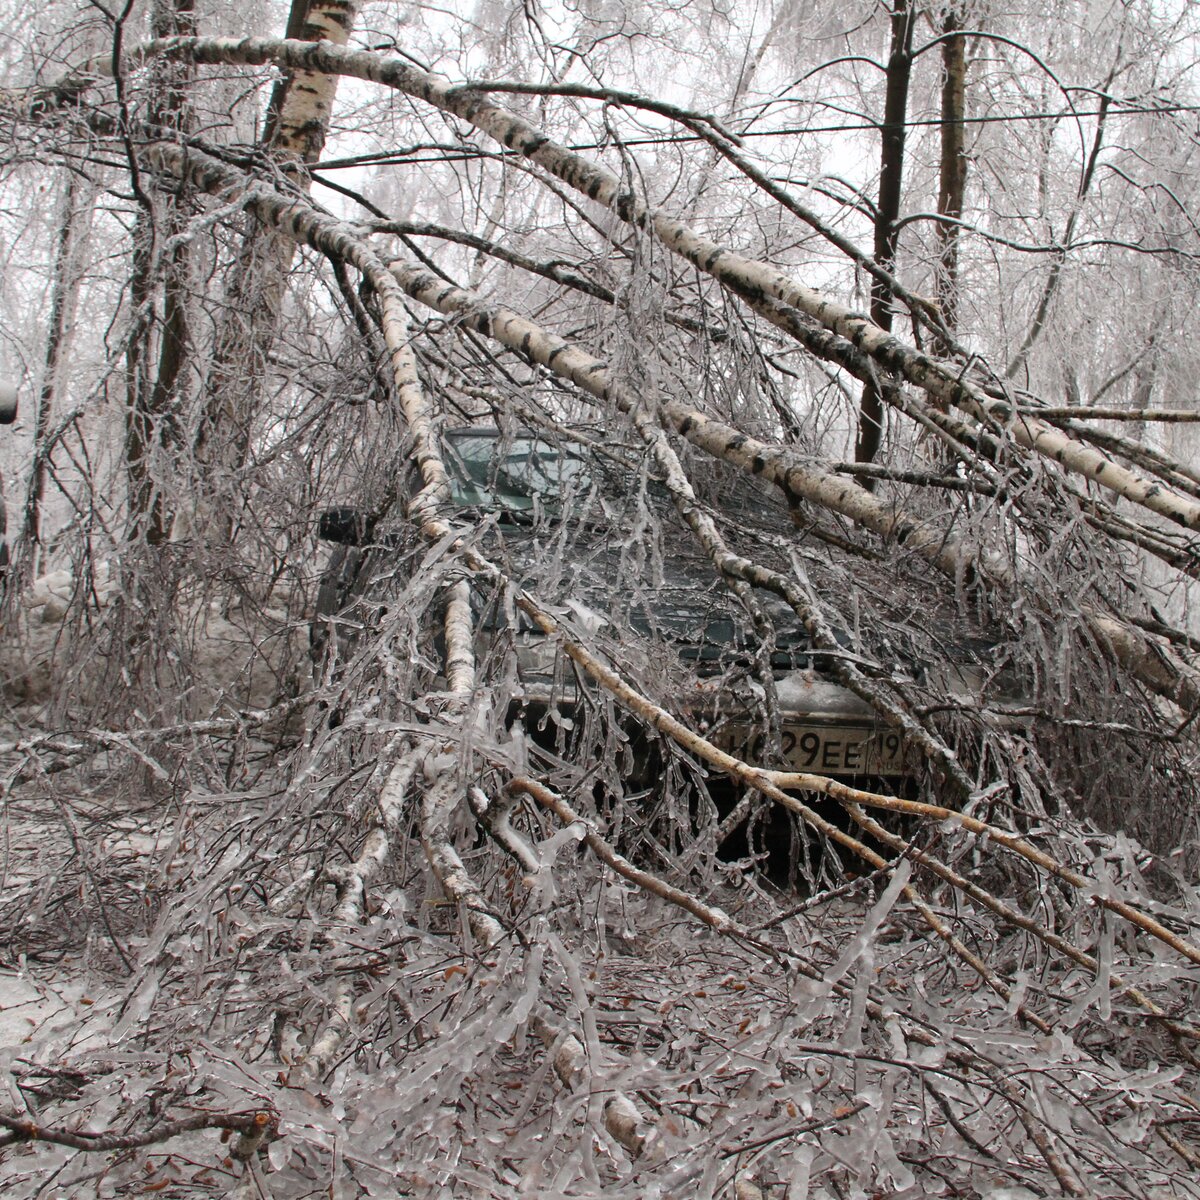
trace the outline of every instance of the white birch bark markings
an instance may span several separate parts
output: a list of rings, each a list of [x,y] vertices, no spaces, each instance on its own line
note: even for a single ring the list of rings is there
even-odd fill
[[[575,383],[591,395],[610,400],[632,413],[635,400],[612,388],[605,364],[504,307],[480,305],[475,297],[422,269],[392,262],[390,272],[381,257],[362,241],[355,228],[316,212],[302,202],[286,202],[263,184],[247,183],[242,174],[192,149],[185,153],[172,143],[156,143],[145,151],[148,163],[173,174],[187,173],[200,188],[244,203],[263,219],[358,269],[377,293],[398,397],[414,438],[415,457],[426,485],[410,506],[427,536],[436,540],[451,531],[438,510],[449,484],[434,435],[432,418],[407,338],[407,318],[402,297],[405,292],[439,311],[457,313],[476,327]],[[1011,584],[998,562],[981,563],[976,552],[947,531],[931,527],[876,499],[848,479],[809,467],[784,448],[764,443],[670,400],[660,410],[673,428],[696,446],[777,484],[786,492],[839,513],[883,537],[896,539],[955,580],[980,572]],[[1147,686],[1189,711],[1200,705],[1200,681],[1167,650],[1107,614],[1090,612],[1083,614],[1113,658]]]
[[[389,86],[468,121],[506,147],[519,152],[632,225],[653,230],[663,244],[739,295],[764,295],[802,311],[942,403],[957,406],[976,419],[1007,430],[1019,445],[1095,482],[1118,495],[1187,528],[1200,529],[1200,504],[1142,476],[1047,424],[1017,413],[1011,403],[989,396],[952,364],[940,363],[873,324],[869,319],[776,269],[712,241],[665,212],[649,208],[610,172],[557,144],[529,122],[473,92],[398,60],[370,52],[349,50],[326,43],[307,43],[276,39],[173,38],[151,42],[129,56],[131,62],[156,54],[179,54],[200,63],[275,63],[287,67],[350,75]]]

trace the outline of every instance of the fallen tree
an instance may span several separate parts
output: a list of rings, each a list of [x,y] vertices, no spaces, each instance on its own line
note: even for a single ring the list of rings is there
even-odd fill
[[[341,306],[312,320],[345,328],[324,378],[317,331],[283,331],[307,357],[249,441],[250,462],[219,482],[242,506],[215,558],[203,510],[165,546],[81,518],[72,582],[104,539],[125,587],[73,590],[63,637],[109,681],[81,729],[62,690],[2,747],[12,814],[52,849],[41,873],[24,869],[6,906],[10,960],[79,951],[63,927],[87,925],[100,993],[15,1061],[1,1168],[11,1195],[32,1194],[52,1163],[65,1195],[97,1187],[87,1151],[110,1154],[98,1177],[122,1188],[149,1166],[171,1186],[301,1195],[332,1180],[349,1194],[846,1195],[862,1192],[1183,1195],[1195,1192],[1198,912],[1194,890],[1196,646],[1183,621],[1164,621],[1142,576],[1151,558],[1187,591],[1200,503],[1186,464],[1121,436],[1098,441],[1047,399],[1015,391],[886,268],[889,293],[911,304],[910,342],[771,262],[736,251],[650,197],[619,143],[612,170],[488,98],[506,85],[449,82],[394,54],[286,40],[170,38],[110,55],[49,91],[5,94],[4,117],[24,139],[71,164],[129,148],[128,169],[196,205],[179,237],[202,245],[238,213],[311,252],[307,270]],[[130,106],[140,71],[161,57],[202,67],[274,67],[379,84],[561,208],[596,263],[518,252],[494,236],[390,219],[340,219],[236,143],[160,129]],[[299,580],[277,625],[307,627],[311,534],[332,473],[352,489],[378,579],[355,575],[301,694],[253,708],[219,693],[208,712],[179,714],[142,662],[151,580],[165,621],[241,589],[263,607],[285,575]],[[461,503],[449,425],[486,426],[614,457],[628,486],[605,507],[585,489],[553,520],[531,503],[540,556],[531,567],[498,513]],[[787,762],[772,646],[800,626],[815,664],[906,745],[914,765],[900,778],[835,779]],[[699,686],[726,701],[680,700],[685,660],[669,634],[650,628],[645,652],[614,634],[624,588],[652,599],[676,549],[688,546],[758,649]],[[901,422],[880,463],[846,464],[817,384],[867,382]],[[537,94],[658,113],[738,159],[738,137],[702,114],[607,89],[545,86]],[[569,570],[600,512],[624,548],[599,620]],[[560,691],[524,714],[513,666],[521,628],[553,650]],[[981,640],[989,680],[968,699],[949,683],[958,644]],[[505,263],[505,303],[466,280],[460,244]],[[722,703],[763,731],[763,756],[722,736]],[[181,449],[156,484],[166,490],[213,463]],[[42,457],[82,436],[74,418],[47,434]],[[859,267],[869,259],[817,221],[816,232]],[[201,1137],[212,1128],[239,1134],[228,1158]],[[591,279],[607,256],[620,266],[620,287]],[[784,860],[789,882],[781,889],[760,870]],[[915,341],[934,330],[943,359]],[[726,852],[744,826],[746,854]]]

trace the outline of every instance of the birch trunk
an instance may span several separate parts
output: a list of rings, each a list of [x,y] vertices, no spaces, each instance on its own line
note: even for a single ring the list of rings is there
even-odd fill
[[[466,120],[508,148],[522,154],[631,225],[652,230],[665,246],[742,298],[769,298],[799,311],[944,405],[954,405],[976,420],[1001,428],[1021,447],[1179,525],[1200,530],[1200,503],[1182,496],[1045,423],[1019,413],[1007,398],[990,395],[956,363],[943,363],[896,338],[863,315],[798,282],[771,265],[750,259],[708,238],[662,210],[648,208],[616,175],[558,144],[533,125],[469,89],[461,88],[396,58],[334,46],[253,38],[249,39],[171,39],[146,46],[132,59],[160,54],[182,54],[198,62],[255,64],[273,61],[286,66],[344,74],[384,84]]]
[[[449,529],[439,514],[447,476],[432,435],[432,421],[406,340],[407,322],[399,286],[353,228],[321,216],[301,204],[288,204],[272,191],[247,189],[241,174],[193,154],[185,164],[177,147],[160,144],[148,152],[162,170],[188,171],[201,187],[230,196],[240,189],[250,210],[260,209],[263,219],[364,272],[380,300],[382,329],[390,347],[397,395],[415,441],[415,455],[426,485],[409,507],[429,536],[442,537]],[[1001,567],[981,563],[974,549],[889,505],[884,505],[847,479],[809,468],[785,448],[767,445],[684,406],[668,402],[662,410],[675,429],[694,444],[776,484],[787,492],[831,509],[884,536],[896,538],[954,578]],[[1162,646],[1103,613],[1085,615],[1108,654],[1150,688],[1187,709],[1200,702],[1200,687],[1192,672]],[[706,263],[715,275],[744,264],[733,277],[739,287],[752,289],[756,280],[777,281],[798,298],[815,297],[814,308],[836,333],[856,322],[859,346],[869,353],[882,350],[925,378],[949,382],[945,368],[888,337],[869,323],[762,264],[753,263],[718,247]],[[346,52],[327,46],[250,42],[173,42],[198,58],[251,61],[278,55],[288,61],[312,61],[369,78],[410,81],[414,68],[376,55]],[[1078,465],[1090,453],[1102,462],[1096,474],[1119,494],[1143,498],[1148,509],[1166,511],[1180,524],[1200,523],[1200,505],[1131,476],[1107,459],[1041,423],[1013,415],[1011,429],[1026,435],[1043,454],[1051,445],[1066,446],[1055,458]],[[526,145],[531,158],[548,155],[566,177],[582,160],[557,147],[549,154],[544,136],[527,145],[527,124],[510,114],[504,114],[505,144]],[[457,292],[464,307],[470,307],[468,296],[429,272],[406,282],[404,290],[437,308]],[[587,193],[603,197],[633,220],[632,198],[621,199],[612,177],[584,163],[596,175]],[[676,221],[643,212],[643,217],[692,253],[702,238]],[[552,335],[545,335],[546,363],[566,372],[570,345]],[[420,88],[440,97],[446,107],[461,101],[433,77],[418,71]],[[595,385],[603,366],[584,354],[571,378],[583,387],[590,376]],[[969,389],[991,406],[979,415],[1013,414],[1012,407]],[[526,323],[520,339],[527,353],[538,343],[536,328]],[[477,123],[499,126],[467,104]],[[951,389],[960,396],[970,386],[955,379]],[[522,322],[517,315],[504,311],[502,321]]]
[[[251,220],[243,233],[241,247],[228,277],[223,323],[219,329],[197,439],[197,454],[209,468],[226,477],[240,471],[250,446],[254,419],[261,405],[271,352],[277,337],[287,279],[296,248],[296,239]],[[300,191],[308,191],[311,182],[304,166],[317,160],[323,150],[339,75],[295,66],[278,82],[269,104],[263,146]],[[294,0],[287,24],[287,38],[345,46],[355,19],[358,0]]]
[[[41,527],[49,451],[48,439],[51,419],[59,389],[63,360],[68,347],[79,286],[79,247],[90,229],[93,192],[92,186],[69,174],[65,190],[55,258],[51,301],[42,378],[34,424],[34,448],[32,472],[26,499],[22,537],[28,549],[22,570],[23,578],[28,581],[36,577],[40,569]]]
[[[958,313],[958,259],[960,228],[958,224],[964,210],[967,167],[965,148],[966,38],[958,32],[962,27],[961,13],[951,7],[943,19],[941,111],[941,131],[940,180],[937,213],[946,220],[937,225],[938,261],[935,282],[935,294],[944,324],[952,335],[956,329]]]

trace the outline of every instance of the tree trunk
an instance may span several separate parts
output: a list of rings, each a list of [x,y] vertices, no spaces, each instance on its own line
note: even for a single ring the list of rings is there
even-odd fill
[[[218,333],[197,440],[197,453],[206,468],[228,478],[242,467],[250,445],[253,420],[259,408],[271,350],[277,336],[286,281],[297,245],[293,237],[248,218],[239,254],[230,272],[223,323]],[[317,161],[323,149],[338,77],[305,70],[290,71],[278,82],[269,104],[263,146],[277,160],[298,188],[307,192],[310,181],[304,165]],[[286,33],[290,39],[346,44],[356,13],[356,0],[293,0]],[[213,479],[219,493],[223,484]]]
[[[897,227],[902,190],[907,103],[912,64],[912,43],[914,14],[907,0],[895,0],[891,16],[891,47],[887,64],[884,120],[881,129],[881,172],[874,233],[874,260],[888,271],[893,271],[897,241]],[[858,462],[873,462],[881,444],[883,420],[883,401],[875,384],[866,384],[862,392],[855,457]],[[885,332],[892,329],[892,293],[887,285],[876,278],[871,285],[871,320]],[[863,477],[862,485],[871,491],[873,481]]]
[[[186,242],[176,245],[166,265],[157,372],[152,384],[149,361],[153,351],[153,313],[159,228],[169,237],[181,231],[183,218],[180,196],[169,197],[162,217],[143,205],[134,228],[131,278],[132,332],[126,357],[127,401],[125,452],[132,534],[155,546],[168,538],[172,520],[163,473],[162,453],[178,440],[171,414],[178,405],[182,374],[189,346],[187,307],[189,254]],[[189,64],[167,62],[156,73],[150,119],[153,125],[185,134],[193,123],[186,95],[195,73]],[[184,36],[195,34],[194,0],[164,0],[153,7],[152,24],[155,37]]]
[[[23,576],[28,580],[40,570],[41,525],[49,449],[47,442],[60,374],[79,286],[78,245],[85,235],[93,197],[92,188],[72,173],[68,175],[56,253],[42,379],[34,425],[34,448],[32,472],[26,500],[22,538],[29,550],[24,560]]]
[[[942,63],[940,184],[937,209],[939,216],[950,219],[937,225],[938,261],[935,283],[935,294],[946,330],[953,335],[958,323],[958,259],[960,228],[955,222],[961,219],[964,206],[967,166],[965,151],[965,86],[967,73],[965,37],[956,34],[962,27],[961,13],[951,8],[946,14],[943,23]]]

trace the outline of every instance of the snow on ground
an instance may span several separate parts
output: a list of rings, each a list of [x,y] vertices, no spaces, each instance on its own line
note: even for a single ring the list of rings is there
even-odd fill
[[[164,684],[187,694],[187,716],[204,717],[221,708],[261,709],[270,707],[308,682],[307,621],[288,612],[290,607],[303,611],[303,603],[293,605],[289,596],[277,594],[262,606],[204,598],[182,599],[172,621],[163,621],[161,613],[126,614],[127,629],[140,633],[160,657]],[[86,703],[100,690],[113,687],[109,661],[96,653],[95,638],[82,641],[75,636],[70,617],[84,611],[91,633],[120,597],[119,581],[103,562],[81,590],[70,570],[58,570],[39,577],[20,600],[20,614],[0,631],[0,700],[27,708],[44,704],[66,684],[73,698]]]
[[[38,579],[0,630],[0,927],[14,937],[0,956],[0,1092],[9,1091],[10,1108],[22,1109],[21,1097],[13,1092],[13,1072],[24,1061],[55,1060],[66,1047],[80,1051],[79,1030],[103,1028],[114,993],[102,981],[119,975],[109,941],[83,933],[97,902],[96,881],[117,919],[134,913],[146,866],[169,853],[178,833],[175,821],[163,812],[122,814],[111,809],[112,760],[102,748],[70,759],[70,780],[84,791],[61,790],[67,775],[47,774],[43,782],[29,775],[37,759],[54,771],[55,749],[31,756],[21,742],[62,733],[65,742],[76,740],[62,713],[88,715],[99,689],[112,688],[113,669],[75,627],[81,612],[92,631],[114,613],[119,594],[114,573],[101,563],[82,596],[70,571],[55,571]],[[269,707],[308,681],[307,625],[285,611],[286,597],[263,607],[213,602],[208,597],[181,603],[168,621],[160,614],[146,614],[146,624],[168,638],[161,647],[163,692],[186,720]],[[127,952],[136,956],[139,928],[121,930]],[[184,680],[188,691],[168,694],[172,680]],[[162,722],[150,699],[151,725]],[[23,960],[24,945],[37,957]]]
[[[18,1056],[40,1037],[77,1023],[82,1008],[89,1007],[81,1002],[90,999],[77,982],[59,980],[54,982],[15,972],[0,971],[0,1059]]]

